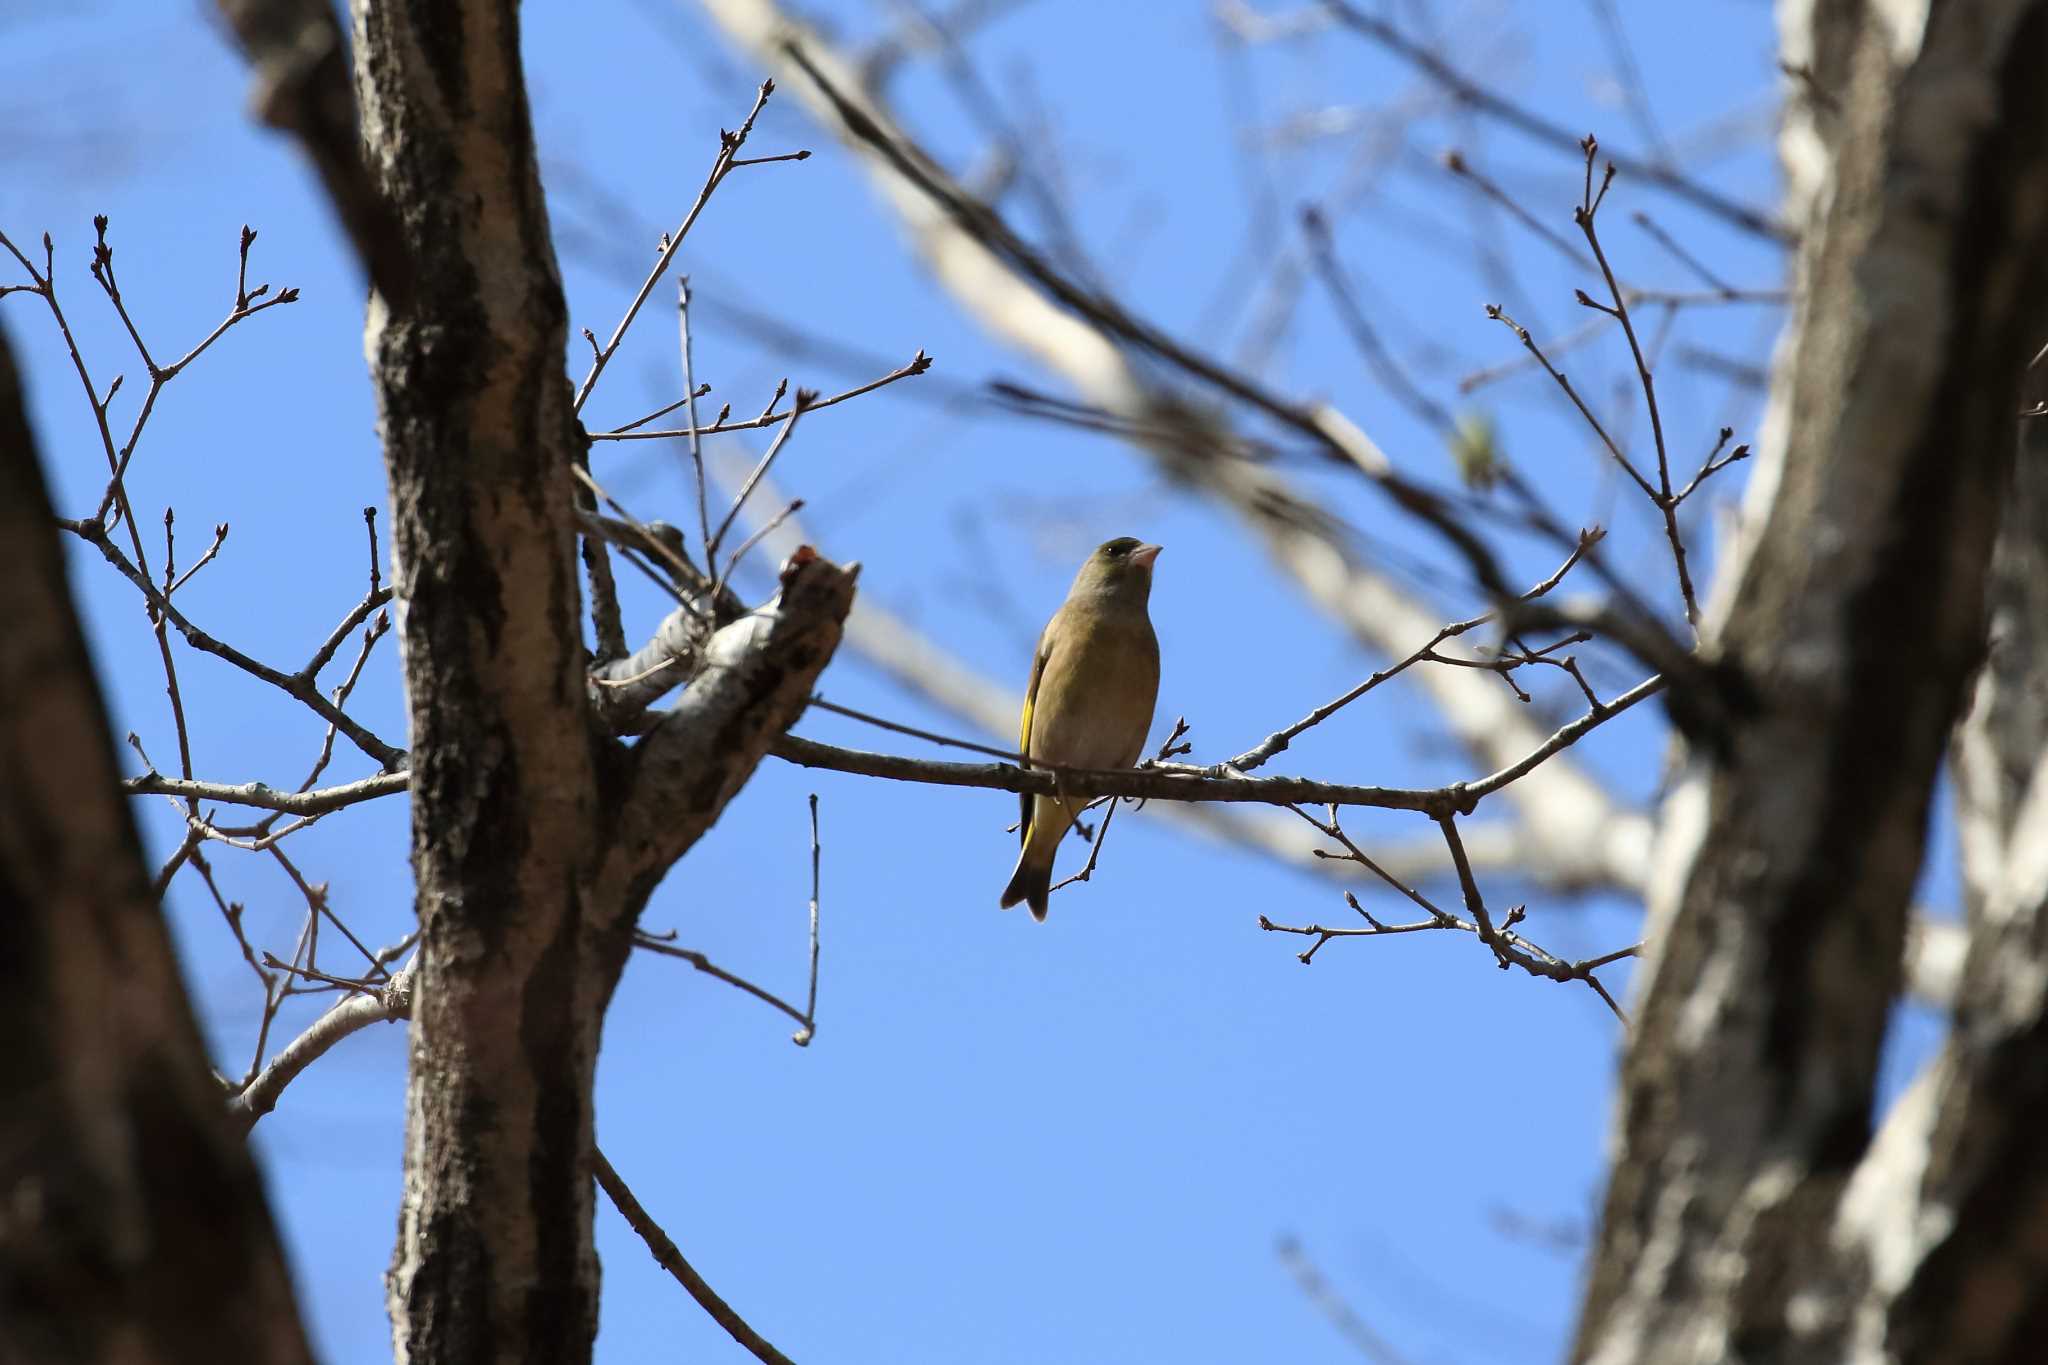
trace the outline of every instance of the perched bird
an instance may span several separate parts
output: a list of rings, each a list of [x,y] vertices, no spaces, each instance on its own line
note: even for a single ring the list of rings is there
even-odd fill
[[[1020,753],[1036,765],[1105,769],[1131,767],[1139,757],[1151,723],[1159,679],[1159,648],[1147,611],[1155,559],[1162,547],[1123,536],[1100,545],[1083,563],[1063,604],[1045,628],[1038,643],[1021,720]],[[1021,853],[999,903],[1004,909],[1026,901],[1035,919],[1044,921],[1057,847],[1085,803],[1080,797],[1022,796]]]

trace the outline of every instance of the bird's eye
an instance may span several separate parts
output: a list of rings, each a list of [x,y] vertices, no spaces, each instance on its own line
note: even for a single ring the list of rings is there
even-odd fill
[[[1120,544],[1114,544],[1106,547],[1107,553],[1112,557],[1119,557],[1126,553],[1126,547]]]

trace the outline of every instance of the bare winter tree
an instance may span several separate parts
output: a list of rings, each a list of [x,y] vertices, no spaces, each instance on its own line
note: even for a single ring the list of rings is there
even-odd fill
[[[366,334],[390,495],[391,584],[381,582],[373,511],[369,589],[301,668],[279,669],[207,633],[180,610],[172,528],[155,564],[124,482],[157,394],[225,332],[294,297],[241,279],[228,318],[181,360],[160,362],[125,309],[103,220],[91,267],[150,381],[125,438],[68,325],[51,258],[0,238],[19,274],[3,291],[40,300],[91,404],[109,481],[96,511],[52,520],[12,382],[0,383],[12,631],[1,637],[0,794],[0,976],[19,1024],[0,1143],[0,1359],[182,1359],[241,1343],[262,1359],[306,1356],[250,1161],[236,1141],[328,1047],[374,1020],[410,1020],[405,1181],[387,1296],[398,1360],[588,1359],[599,1311],[593,1178],[690,1294],[759,1359],[784,1358],[705,1284],[596,1148],[592,1089],[607,1007],[632,949],[676,952],[641,931],[642,908],[766,757],[896,781],[1137,799],[1268,858],[1391,887],[1414,916],[1259,924],[1315,953],[1338,938],[1470,934],[1498,967],[1595,992],[1627,1027],[1612,1167],[1574,1354],[1585,1361],[2024,1361],[2048,1338],[2048,1147],[2048,753],[2048,256],[2048,0],[1781,7],[1787,201],[1778,215],[1735,202],[1659,160],[1616,158],[1474,82],[1444,45],[1343,0],[1283,12],[1214,6],[1233,42],[1364,42],[1398,58],[1460,108],[1555,145],[1583,179],[1569,223],[1532,224],[1588,269],[1582,308],[1623,337],[1650,440],[1630,443],[1560,370],[1556,346],[1492,307],[1530,369],[1567,396],[1667,546],[1665,610],[1408,373],[1377,336],[1320,215],[1304,221],[1297,270],[1329,293],[1378,381],[1463,451],[1472,487],[1441,488],[1339,410],[1176,338],[941,163],[889,107],[891,72],[921,51],[959,59],[957,29],[984,6],[906,24],[901,42],[856,56],[772,0],[703,0],[702,11],[770,81],[716,148],[700,192],[579,381],[562,372],[568,321],[526,99],[517,7],[504,0],[357,0],[349,43],[324,0],[222,0],[256,75],[258,114],[304,145],[372,283]],[[634,424],[590,431],[584,408],[704,207],[747,156],[762,105],[792,96],[850,150],[958,309],[1039,367],[1053,392],[1012,384],[980,393],[1031,419],[1108,430],[1232,516],[1341,631],[1387,666],[1246,751],[1195,764],[1180,727],[1139,770],[1051,773],[994,744],[973,764],[854,751],[789,735],[842,640],[972,725],[1004,734],[1015,704],[805,545],[791,504],[769,515],[772,465],[811,412],[926,373],[923,353],[836,395],[778,392],[758,418],[699,415],[686,284],[680,295],[682,398]],[[1750,450],[1730,432],[1696,465],[1666,435],[1645,311],[1684,304],[1626,284],[1602,241],[1615,183],[1641,184],[1794,252],[1789,311],[1734,551],[1699,585],[1680,510]],[[265,992],[264,1038],[216,1104],[152,903],[221,843],[278,858],[298,822],[403,791],[410,793],[417,929],[389,948],[361,945],[306,879],[306,929],[289,960],[239,941]],[[50,526],[98,553],[144,597],[175,709],[178,640],[305,705],[326,731],[320,760],[294,791],[197,772],[180,718],[177,769],[117,781]],[[1397,673],[1417,681],[1478,775],[1426,790],[1319,782],[1262,772],[1278,754]],[[1372,489],[1478,589],[1475,613],[1450,622],[1360,554],[1357,538],[1270,454],[1279,448]],[[1576,960],[1546,950],[1488,888],[1509,873],[1554,890],[1623,889],[1647,905],[1643,943]],[[1569,751],[1610,720],[1659,697],[1673,717],[1679,776],[1654,814],[1611,794]],[[594,441],[686,440],[698,475],[694,527],[636,517],[590,473]],[[1910,899],[1945,758],[1957,793],[1968,902],[1962,936],[1915,922]],[[1902,1101],[1877,1114],[1877,1057],[1891,1007],[1908,987],[1953,1004],[1944,1049]],[[401,748],[349,714],[350,693],[395,619],[411,742]],[[151,884],[118,794],[178,801],[188,834]],[[162,1253],[162,1226],[203,1195],[211,1238],[244,1273],[208,1278]],[[773,433],[728,506],[713,507],[701,438],[749,428]],[[621,561],[653,576],[676,605],[632,636],[613,576]],[[1346,829],[1345,808],[1412,812],[1428,837],[1386,846]],[[1514,582],[1496,528],[1509,522],[1555,552],[1547,577]],[[288,994],[344,996],[297,1039],[266,1038]],[[758,545],[782,562],[770,601],[742,602],[732,575]],[[1580,646],[1629,661],[1638,682],[1603,694],[1578,666]],[[1573,712],[1553,726],[1523,705],[1531,676],[1557,681]],[[319,786],[337,742],[360,753],[372,776]],[[1625,1008],[1600,972],[1640,953],[1636,1003]],[[1527,217],[1479,166],[1452,158],[1451,173]],[[321,932],[352,941],[349,970],[315,957]],[[320,681],[351,638],[357,662],[339,685]],[[258,811],[253,826],[220,825],[218,804]],[[739,981],[811,1031],[815,1016]]]

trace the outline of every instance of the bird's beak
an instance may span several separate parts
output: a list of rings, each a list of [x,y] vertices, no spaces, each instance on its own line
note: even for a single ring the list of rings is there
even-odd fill
[[[1130,557],[1132,563],[1148,570],[1152,568],[1153,562],[1162,550],[1163,546],[1156,544],[1145,544],[1133,551]]]

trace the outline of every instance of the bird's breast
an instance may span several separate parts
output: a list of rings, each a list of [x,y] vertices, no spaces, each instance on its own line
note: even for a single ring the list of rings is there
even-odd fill
[[[1112,768],[1132,766],[1141,752],[1151,722],[1159,679],[1158,647],[1148,621],[1135,628],[1104,624],[1072,631],[1047,660],[1033,716],[1030,757],[1074,767]]]

